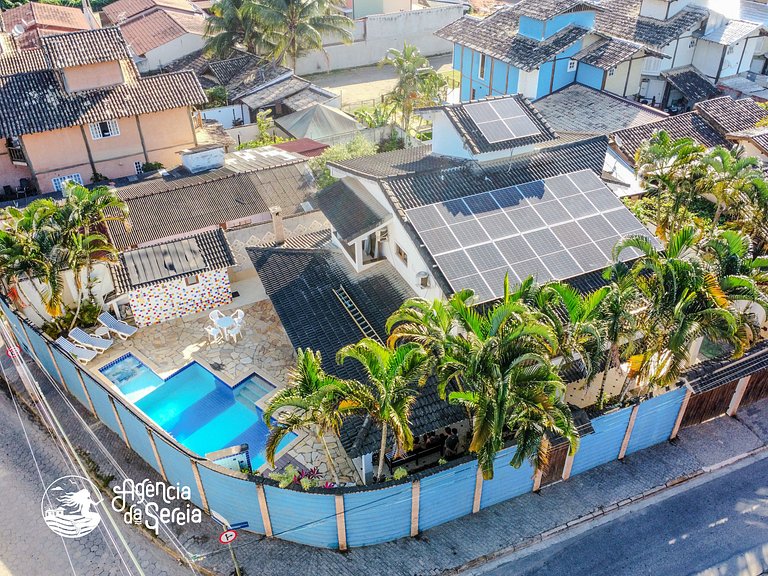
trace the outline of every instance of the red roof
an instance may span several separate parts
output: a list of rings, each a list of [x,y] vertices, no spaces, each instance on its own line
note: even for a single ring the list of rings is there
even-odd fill
[[[329,145],[307,138],[301,138],[273,145],[274,147],[282,149],[286,151],[296,153],[308,157],[319,156]]]

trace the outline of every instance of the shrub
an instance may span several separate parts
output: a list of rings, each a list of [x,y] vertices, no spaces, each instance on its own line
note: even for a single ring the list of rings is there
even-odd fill
[[[404,139],[400,138],[394,129],[390,133],[389,137],[382,139],[379,144],[379,152],[387,152],[395,150],[403,149],[405,145]]]
[[[163,164],[159,162],[145,162],[142,166],[142,172],[152,172],[164,168]]]
[[[393,476],[394,480],[400,480],[408,476],[408,471],[403,466],[396,468],[393,472]]]
[[[212,108],[224,106],[228,105],[228,97],[226,89],[224,86],[216,86],[205,90],[205,93],[208,98],[208,102],[205,106],[205,108]]]
[[[324,188],[334,183],[337,180],[330,175],[330,171],[326,164],[330,161],[340,161],[358,157],[372,155],[377,153],[377,148],[375,145],[358,134],[348,143],[335,145],[328,148],[321,155],[311,159],[309,165],[315,177],[319,188]]]

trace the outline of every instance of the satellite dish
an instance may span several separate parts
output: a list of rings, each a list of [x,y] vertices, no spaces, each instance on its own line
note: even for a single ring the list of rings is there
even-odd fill
[[[12,33],[14,37],[18,37],[25,33],[26,29],[23,24],[16,24],[12,29]]]

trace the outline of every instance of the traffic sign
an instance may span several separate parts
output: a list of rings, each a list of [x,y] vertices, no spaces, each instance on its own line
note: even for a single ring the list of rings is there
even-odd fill
[[[13,359],[16,358],[20,357],[20,349],[16,346],[11,346],[8,346],[6,352],[8,357]]]
[[[233,542],[237,537],[237,532],[234,530],[226,530],[220,534],[219,539],[220,544],[229,544]]]

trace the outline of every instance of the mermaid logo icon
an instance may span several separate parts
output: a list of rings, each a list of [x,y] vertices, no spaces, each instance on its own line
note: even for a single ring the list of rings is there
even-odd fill
[[[67,538],[78,538],[86,535],[93,531],[101,522],[101,518],[95,507],[103,500],[100,492],[91,481],[83,477],[74,475],[60,478],[48,486],[42,498],[41,511],[46,524],[57,535]]]

